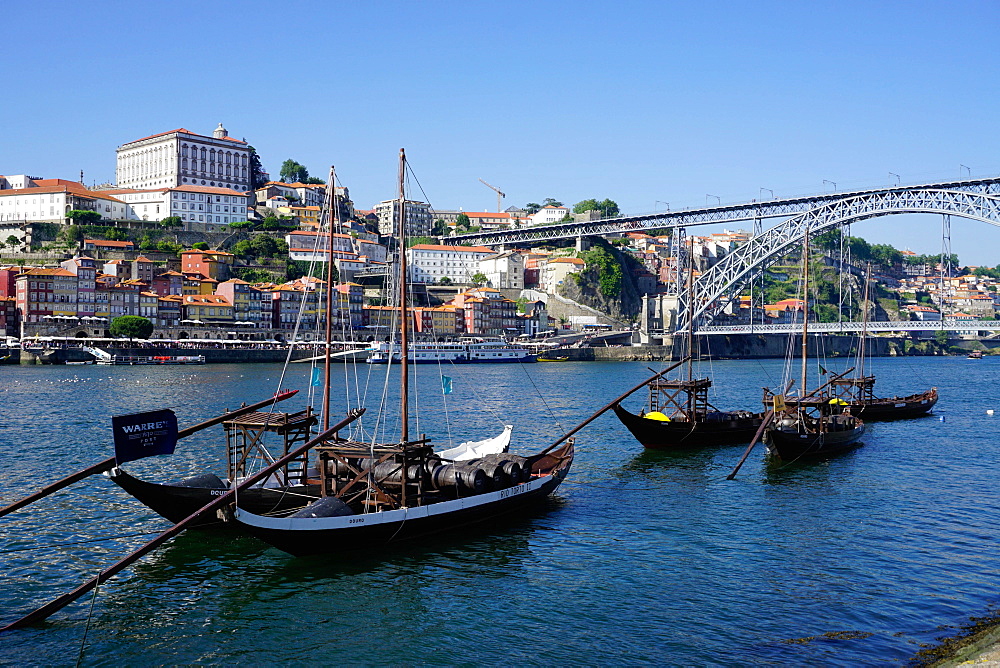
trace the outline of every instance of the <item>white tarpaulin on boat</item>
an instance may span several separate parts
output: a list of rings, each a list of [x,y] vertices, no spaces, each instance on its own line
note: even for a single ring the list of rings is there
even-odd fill
[[[455,461],[463,461],[478,458],[490,454],[498,454],[507,452],[510,443],[513,425],[505,425],[503,432],[498,436],[484,440],[464,442],[453,448],[436,453],[444,459]]]

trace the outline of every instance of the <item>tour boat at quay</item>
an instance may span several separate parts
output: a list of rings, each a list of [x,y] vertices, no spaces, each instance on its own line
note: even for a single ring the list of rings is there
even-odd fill
[[[413,363],[428,363],[441,362],[466,363],[536,362],[536,357],[526,348],[508,343],[500,339],[492,339],[464,337],[457,342],[438,342],[423,343],[415,342],[408,345],[408,362]],[[382,342],[374,345],[366,361],[371,364],[383,364],[400,361],[400,344]]]

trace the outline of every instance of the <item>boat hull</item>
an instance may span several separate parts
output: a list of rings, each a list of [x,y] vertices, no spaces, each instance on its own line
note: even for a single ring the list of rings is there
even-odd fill
[[[938,401],[938,394],[936,388],[923,393],[902,397],[879,399],[867,403],[850,405],[850,413],[868,422],[875,421],[886,421],[919,417],[928,413]]]
[[[369,549],[456,531],[461,529],[518,514],[540,503],[556,489],[570,471],[574,451],[571,446],[561,451],[559,464],[552,472],[501,490],[422,506],[365,514],[318,518],[268,517],[250,512],[241,498],[233,518],[244,531],[281,550],[297,556],[316,554],[331,554]]]
[[[116,467],[107,475],[122,489],[161,516],[175,524],[185,519],[219,496],[229,491],[228,487],[218,488],[198,487],[153,483],[137,478]],[[300,507],[303,502],[303,494],[319,498],[319,485],[284,488],[251,488],[239,493],[239,504],[260,513],[268,513]],[[203,527],[222,524],[222,520],[213,515],[202,519],[190,526]]]
[[[677,422],[667,422],[649,419],[632,413],[623,408],[619,403],[612,407],[620,421],[644,447],[659,450],[705,446],[747,443],[754,437],[762,422],[762,415],[723,421]]]
[[[789,462],[803,458],[816,458],[841,452],[855,448],[865,432],[865,425],[859,421],[850,429],[817,433],[813,432],[801,433],[772,428],[765,431],[765,442],[770,454],[778,457],[783,461]]]

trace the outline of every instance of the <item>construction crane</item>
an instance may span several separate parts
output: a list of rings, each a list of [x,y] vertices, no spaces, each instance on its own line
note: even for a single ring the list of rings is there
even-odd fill
[[[488,183],[481,178],[480,177],[479,181],[497,193],[497,212],[500,213],[502,204],[501,205],[502,198],[506,197],[505,193],[501,192],[498,188]]]

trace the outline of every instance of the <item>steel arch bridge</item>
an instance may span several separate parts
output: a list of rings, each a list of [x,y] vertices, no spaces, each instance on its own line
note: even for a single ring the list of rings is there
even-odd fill
[[[806,234],[813,235],[841,225],[887,215],[920,213],[947,214],[1000,226],[1000,196],[983,192],[926,187],[866,192],[823,203],[766,230],[735,250],[700,276],[693,286],[695,300],[694,309],[687,308],[692,299],[685,288],[679,296],[676,330],[681,331],[687,327],[688,319],[693,316],[696,322],[708,324],[736,298],[746,283],[775,263],[803,240]]]
[[[509,230],[472,233],[439,238],[441,243],[451,245],[467,244],[493,246],[498,245],[528,245],[547,241],[577,239],[581,237],[615,235],[659,229],[682,228],[705,225],[738,223],[793,216],[833,203],[856,197],[869,197],[882,194],[902,194],[931,189],[979,193],[989,195],[1000,195],[1000,177],[984,177],[833,193],[828,193],[703,207],[590,221],[533,226]]]

